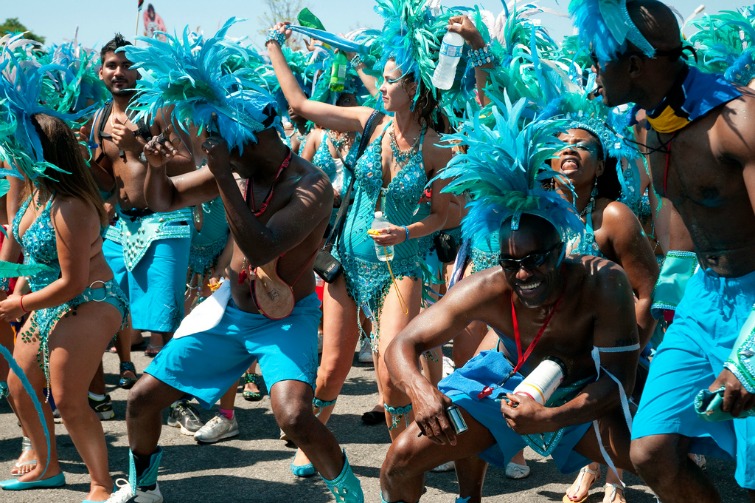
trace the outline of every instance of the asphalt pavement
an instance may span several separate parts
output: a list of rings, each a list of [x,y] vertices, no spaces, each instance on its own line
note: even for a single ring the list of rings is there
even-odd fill
[[[296,479],[288,469],[296,450],[278,439],[279,431],[271,411],[268,396],[259,402],[246,402],[239,394],[236,401],[240,436],[210,445],[198,445],[192,437],[183,435],[176,428],[164,427],[160,443],[165,450],[159,477],[160,487],[166,502],[290,502],[322,503],[334,501],[320,478]],[[354,470],[362,483],[366,502],[379,502],[379,470],[389,445],[389,437],[385,426],[366,426],[361,421],[361,414],[373,407],[377,399],[372,367],[355,365],[350,373],[329,426],[347,453]],[[486,479],[483,502],[560,502],[566,489],[577,474],[560,474],[552,460],[542,458],[528,449],[525,454],[531,467],[531,476],[521,480],[508,480],[500,469],[491,466]],[[59,454],[68,484],[63,489],[16,492],[0,491],[0,503],[82,502],[88,490],[88,475],[63,425],[56,425]],[[116,416],[115,420],[103,422],[110,454],[110,465],[114,478],[127,477],[128,457],[125,415],[127,391],[116,388],[118,357],[107,352],[104,357],[108,390],[112,398]],[[0,403],[0,474],[8,474],[20,450],[20,429],[7,403],[3,399]],[[734,464],[709,459],[706,471],[721,491],[723,502],[732,503],[748,501],[746,494],[733,480]],[[454,472],[428,474],[426,479],[427,493],[421,498],[423,503],[454,502],[458,487]],[[625,476],[626,498],[629,503],[648,503],[656,501],[650,490],[634,475]],[[602,481],[594,486],[586,503],[600,503],[603,498]],[[139,352],[134,352],[133,357],[139,374],[150,361]],[[213,411],[200,411],[204,421],[212,417]]]

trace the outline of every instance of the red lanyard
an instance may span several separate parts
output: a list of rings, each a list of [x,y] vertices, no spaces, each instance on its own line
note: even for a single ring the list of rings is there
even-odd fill
[[[529,357],[542,336],[559,305],[563,297],[564,292],[566,288],[563,289],[553,308],[549,313],[535,337],[524,353],[522,354],[521,338],[518,321],[516,314],[513,294],[511,297],[511,309],[515,340],[517,348],[517,363],[508,375],[497,387],[501,387],[511,377],[516,374]],[[494,388],[490,386],[486,386],[477,396],[478,400],[484,398],[492,394]]]
[[[260,207],[259,210],[255,210],[256,204],[254,196],[254,183],[253,178],[250,178],[247,185],[245,200],[251,195],[252,203],[252,210],[255,216],[258,217],[264,214],[274,194],[274,188],[282,172],[290,163],[292,155],[290,148],[288,154],[285,158],[278,169],[272,183],[268,193],[265,198]]]

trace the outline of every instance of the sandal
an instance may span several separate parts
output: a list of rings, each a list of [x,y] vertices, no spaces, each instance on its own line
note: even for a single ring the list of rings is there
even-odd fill
[[[578,477],[567,491],[562,500],[563,503],[582,503],[587,500],[589,494],[589,490],[595,482],[600,476],[600,469],[596,470],[589,469],[589,466],[584,466],[579,472]],[[569,496],[569,492],[573,490],[579,490],[583,484],[586,476],[592,477],[588,485],[587,483],[585,494],[579,499],[571,499]]]
[[[254,402],[256,401],[260,401],[263,397],[262,393],[259,389],[262,375],[261,377],[259,374],[251,373],[244,373],[242,377],[243,377],[245,385],[243,390],[242,395],[245,400]],[[258,391],[247,390],[246,387],[247,384],[253,384],[258,387]]]
[[[383,411],[372,410],[362,414],[361,418],[362,422],[366,425],[372,425],[385,424],[385,412]]]
[[[626,503],[623,487],[617,484],[610,483],[606,483],[604,487],[605,493],[603,503]]]
[[[23,461],[17,461],[14,465],[10,472],[11,476],[20,476],[30,472],[36,467],[37,463],[36,458],[31,460]],[[32,450],[31,440],[27,437],[22,437],[22,454]]]
[[[136,375],[136,371],[134,363],[129,361],[130,362],[120,362],[120,379],[118,383],[118,387],[125,389],[131,389],[136,382],[138,378]],[[126,373],[131,373],[134,377],[129,377]]]

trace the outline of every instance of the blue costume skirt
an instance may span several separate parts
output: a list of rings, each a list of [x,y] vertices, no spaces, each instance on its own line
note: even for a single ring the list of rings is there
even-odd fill
[[[171,238],[153,241],[133,271],[128,271],[124,263],[122,244],[107,239],[103,243],[103,253],[114,274],[115,280],[128,297],[129,301],[133,328],[138,330],[169,333],[175,331],[183,318],[184,310],[184,296],[191,238]]]
[[[692,438],[691,452],[736,460],[736,481],[744,488],[755,489],[755,417],[717,422],[709,422],[699,419],[693,407],[694,396],[702,389],[707,389],[721,372],[742,327],[755,302],[755,272],[736,278],[723,278],[710,271],[699,270],[689,281],[672,323],[652,362],[638,412],[633,423],[632,439],[661,434],[676,434]]]
[[[312,294],[297,302],[293,311],[288,317],[280,320],[271,320],[262,315],[243,311],[230,301],[218,325],[209,330],[172,339],[158,354],[145,372],[174,388],[196,397],[202,406],[208,409],[219,399],[249,366],[254,360],[258,360],[263,371],[267,387],[272,390],[275,383],[285,380],[303,381],[314,388],[318,364],[318,345],[317,332],[321,315],[320,302],[316,295]]]
[[[484,387],[496,385],[513,369],[511,365],[502,352],[493,350],[482,352],[471,359],[461,368],[442,380],[437,387],[457,405],[462,408],[489,430],[497,442],[479,455],[487,462],[504,468],[515,454],[528,445],[537,448],[533,443],[538,435],[520,436],[508,426],[501,412],[500,402],[506,393],[510,393],[523,380],[523,376],[517,373],[508,380],[503,387],[497,387],[490,396],[480,399],[476,396]],[[566,473],[577,470],[591,461],[573,450],[576,445],[590,429],[591,422],[563,428],[554,435],[545,434],[546,438],[556,438],[547,449],[561,472]],[[579,390],[569,391],[570,397],[562,394],[559,399],[564,402],[577,394]]]

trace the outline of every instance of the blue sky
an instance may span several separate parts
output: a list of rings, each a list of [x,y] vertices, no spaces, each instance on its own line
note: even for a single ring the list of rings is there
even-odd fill
[[[2,0],[1,17],[16,17],[31,30],[46,37],[48,43],[59,43],[73,39],[78,26],[78,40],[86,46],[98,48],[110,39],[116,31],[131,39],[135,37],[137,0]],[[180,30],[188,24],[192,29],[201,28],[206,34],[211,34],[231,16],[248,19],[232,29],[231,35],[238,37],[246,35],[259,46],[263,40],[257,32],[260,28],[259,17],[264,9],[262,0],[156,0],[151,2],[165,21],[169,31]],[[374,0],[309,0],[304,3],[319,17],[330,32],[343,33],[359,27],[380,27],[383,23],[373,9]],[[543,24],[557,40],[572,32],[569,19],[545,13],[542,17]],[[500,0],[444,0],[443,6],[478,4],[497,15],[502,9]],[[735,8],[747,4],[746,0],[717,0],[708,2],[706,13]],[[668,0],[668,4],[674,7],[685,17],[701,4],[701,0]],[[537,3],[543,7],[562,12],[567,11],[568,1],[543,0]],[[139,35],[143,31],[140,20]]]

